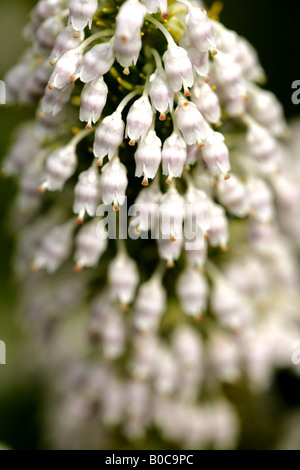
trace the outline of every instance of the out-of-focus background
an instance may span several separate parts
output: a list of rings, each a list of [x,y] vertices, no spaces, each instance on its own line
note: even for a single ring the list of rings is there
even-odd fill
[[[18,302],[18,287],[14,281],[11,266],[16,234],[11,231],[9,224],[9,212],[16,190],[15,183],[10,179],[0,179],[0,340],[5,341],[7,348],[7,366],[0,365],[0,450],[2,444],[15,449],[47,449],[43,428],[46,386],[31,367],[30,331],[23,331],[14,310]],[[268,78],[267,88],[274,92],[283,104],[288,119],[300,114],[300,107],[293,105],[291,100],[292,92],[291,85],[294,80],[300,79],[300,71],[298,53],[298,39],[300,4],[290,0],[286,1],[278,8],[272,0],[223,0],[224,9],[221,15],[222,22],[229,28],[246,37],[257,49]],[[300,381],[287,371],[279,371],[274,381],[274,385],[271,391],[259,396],[253,394],[242,387],[229,387],[228,396],[237,403],[244,427],[239,446],[245,449],[250,449],[300,446],[300,412]],[[30,10],[36,4],[36,0],[0,0],[0,79],[3,79],[5,73],[16,61],[26,46],[22,34],[22,30],[27,21]],[[34,115],[34,110],[30,108],[10,108],[6,106],[0,106],[0,161],[4,156],[11,138],[11,133],[18,123]],[[278,429],[283,430],[286,422],[286,442],[278,442]],[[214,3],[210,0],[205,3],[209,7]],[[292,416],[293,422],[287,419]]]

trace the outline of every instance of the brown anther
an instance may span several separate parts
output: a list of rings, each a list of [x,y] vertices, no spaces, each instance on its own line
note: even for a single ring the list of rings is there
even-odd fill
[[[99,159],[96,164],[97,164],[98,167],[102,167],[103,165],[103,160],[101,159]]]
[[[135,141],[134,140],[130,140],[129,143],[130,146],[135,146]]]
[[[160,122],[161,121],[165,121],[166,119],[166,115],[163,113],[161,113],[159,117]]]
[[[75,82],[77,78],[75,75],[72,75],[70,78],[73,83],[75,83]]]
[[[205,233],[204,236],[205,240],[209,240],[210,238],[210,234],[209,233]]]
[[[204,79],[205,83],[209,83],[211,80],[209,76],[205,76]]]
[[[88,123],[86,126],[86,129],[91,130],[92,128],[92,124]]]
[[[73,37],[74,39],[78,39],[79,37],[79,33],[78,32],[74,32]]]
[[[77,264],[75,265],[74,265],[73,269],[75,273],[81,273],[83,269],[81,265]]]
[[[199,143],[198,146],[198,148],[203,148],[204,147],[204,143]]]
[[[42,185],[40,185],[37,189],[40,194],[44,194],[45,192],[45,187]]]
[[[228,247],[226,245],[222,245],[221,247],[221,251],[224,253],[228,252]]]
[[[195,323],[200,324],[202,321],[203,317],[200,315],[198,315],[194,317],[194,319]]]
[[[127,37],[124,35],[123,34],[120,38],[122,42],[126,42],[127,41]]]
[[[225,174],[224,176],[224,180],[226,181],[230,179],[230,175],[229,174]]]
[[[188,107],[189,105],[190,104],[186,101],[184,104],[184,107]]]
[[[78,217],[76,221],[77,223],[77,224],[81,225],[85,222],[84,221],[82,217]]]
[[[162,18],[164,19],[168,19],[169,18],[169,14],[166,12],[162,14]]]
[[[170,259],[167,263],[167,268],[169,269],[173,269],[175,266],[174,262],[171,260]]]
[[[142,182],[143,187],[144,186],[148,186],[149,184],[148,179],[145,175]]]
[[[54,87],[54,85],[53,84],[49,84],[48,87],[49,90],[52,91]]]
[[[172,179],[169,175],[168,178],[166,180],[166,184],[170,185],[172,183]]]

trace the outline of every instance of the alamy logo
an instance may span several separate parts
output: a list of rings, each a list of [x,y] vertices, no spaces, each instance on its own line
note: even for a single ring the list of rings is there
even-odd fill
[[[6,104],[6,88],[5,84],[1,79],[0,81],[0,105]]]
[[[5,365],[6,363],[6,346],[5,342],[0,340],[0,365]]]

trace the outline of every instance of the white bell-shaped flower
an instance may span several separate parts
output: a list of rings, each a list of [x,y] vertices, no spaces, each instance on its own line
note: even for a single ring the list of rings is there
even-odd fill
[[[250,152],[253,156],[259,163],[261,167],[267,171],[271,171],[276,169],[278,164],[278,151],[277,144],[275,139],[268,131],[268,130],[261,126],[253,123],[251,124],[246,136],[247,143],[249,147]]]
[[[189,58],[196,72],[199,76],[204,78],[208,80],[209,70],[210,70],[209,53],[208,51],[200,51],[197,47],[193,42],[188,33],[186,32],[184,36],[180,42],[180,46],[184,48],[188,53]]]
[[[55,191],[62,190],[65,183],[74,173],[76,169],[77,163],[77,159],[76,150],[73,145],[67,145],[69,146],[62,147],[56,150],[48,156],[46,163],[46,168],[45,170],[46,176],[45,180],[39,188],[42,193],[46,189],[50,191]]]
[[[249,112],[253,117],[260,125],[265,127],[270,130],[271,133],[279,137],[283,135],[287,126],[284,118],[284,114],[283,107],[274,94],[266,90],[254,87],[249,89],[249,100],[247,104],[247,108]]]
[[[70,21],[73,27],[76,31],[80,31],[84,29],[88,25],[91,30],[94,13],[95,14],[97,12],[98,6],[98,0],[70,0],[69,3],[70,17]]]
[[[149,84],[149,94],[152,104],[157,111],[160,112],[160,120],[164,120],[165,116],[168,111],[172,111],[173,107],[174,97],[174,93],[169,84],[165,71],[161,68],[155,71],[150,77]]]
[[[177,46],[175,43],[169,44],[169,45],[167,50],[163,56],[163,62],[164,60],[166,74],[170,83],[170,85],[174,92],[179,92],[183,86],[188,94],[188,88],[191,88],[194,82],[193,67],[189,58],[187,52],[184,48]]]
[[[43,21],[41,25],[40,25],[35,33],[34,38],[34,49],[35,53],[44,53],[47,51],[51,51],[55,44],[56,39],[58,35],[62,32],[65,26],[63,21],[59,15],[51,16]]]
[[[207,241],[203,238],[203,233],[200,229],[197,235],[193,239],[189,240],[185,240],[184,249],[185,255],[190,265],[198,268],[202,269],[206,261],[207,257]]]
[[[167,18],[168,16],[167,12],[168,4],[167,0],[141,0],[141,3],[146,7],[147,13],[151,14],[156,13],[159,11],[161,12],[163,18]]]
[[[225,211],[223,207],[215,203],[211,203],[211,209],[210,213],[211,221],[211,225],[209,231],[209,242],[211,246],[215,247],[219,246],[226,251],[229,238],[229,233],[228,220]]]
[[[161,140],[157,136],[154,130],[150,130],[146,136],[145,139],[139,142],[137,150],[135,154],[136,167],[135,176],[138,177],[144,176],[143,183],[144,187],[148,185],[148,178],[153,179],[157,173],[161,160]]]
[[[240,89],[245,90],[246,88],[243,73],[241,66],[237,63],[232,55],[219,52],[214,58],[212,69],[213,73],[214,79],[218,88],[223,91],[230,96],[236,92],[236,89]]]
[[[75,187],[74,192],[75,197],[73,207],[73,212],[78,215],[78,223],[83,223],[85,213],[92,217],[96,215],[96,209],[99,204],[100,200],[100,177],[97,169],[92,167],[88,170],[83,172],[79,175],[78,181]]]
[[[103,76],[91,82],[86,84],[83,89],[81,95],[80,118],[81,122],[87,122],[87,128],[91,128],[93,123],[95,124],[99,119],[101,115],[103,109],[106,103],[108,92],[108,88],[103,79]]]
[[[205,309],[206,307],[208,291],[208,285],[206,279],[203,274],[200,274],[198,270],[192,268],[188,268],[181,273],[177,282],[177,293],[179,297],[183,311],[188,315],[194,317],[200,317]]]
[[[189,11],[185,19],[186,26],[190,37],[198,50],[204,52],[216,47],[214,32],[211,20],[208,18],[207,13],[203,8],[196,7],[192,5],[189,7]]]
[[[202,149],[202,156],[208,168],[210,173],[214,176],[218,175],[223,174],[225,178],[228,178],[228,173],[230,170],[229,152],[227,147],[224,141],[224,136],[220,133],[212,131],[208,133],[205,145]]]
[[[271,222],[274,218],[274,214],[275,210],[274,205],[274,198],[270,188],[265,181],[259,178],[252,177],[248,179],[246,188],[248,194],[251,211],[251,215],[256,219],[261,222],[266,223]]]
[[[125,68],[124,73],[129,75],[129,71],[128,69],[132,64],[136,65],[142,46],[142,41],[141,34],[140,33],[127,40],[123,41],[121,37],[115,35],[114,45],[116,56],[116,60],[121,66]]]
[[[119,206],[123,205],[125,201],[125,194],[128,183],[127,176],[127,170],[125,166],[121,163],[118,157],[114,157],[112,161],[106,164],[103,168],[101,176],[101,187],[102,197],[103,203],[109,205],[113,203],[115,211],[119,210]]]
[[[125,327],[123,319],[119,313],[115,312],[111,312],[109,316],[105,320],[102,325],[101,336],[102,343],[103,353],[105,357],[112,360],[116,359],[122,355],[124,351],[125,347],[125,343],[126,337]]]
[[[207,195],[205,191],[200,190],[193,187],[189,187],[185,195],[185,225],[186,229],[194,230],[196,237],[198,233],[198,229],[200,229],[203,235],[206,236],[211,226],[211,218],[210,214],[211,210],[211,200]]]
[[[153,118],[153,110],[147,96],[143,96],[135,101],[130,108],[128,112],[127,119],[127,124],[126,128],[125,137],[129,137],[131,141],[130,143],[133,144],[139,139],[143,140],[144,139],[152,124]]]
[[[179,372],[178,368],[178,364],[172,352],[165,347],[160,347],[157,353],[157,358],[155,370],[154,385],[156,391],[160,394],[164,395],[168,395],[174,392],[177,388]]]
[[[139,34],[142,26],[144,22],[144,18],[146,14],[146,8],[137,0],[126,0],[121,6],[117,15],[116,20],[116,36],[120,37],[123,42],[131,39]]]
[[[105,117],[98,127],[95,134],[95,138],[93,150],[95,157],[97,157],[99,161],[99,166],[101,166],[103,158],[107,155],[110,160],[116,153],[119,147],[123,140],[124,132],[125,125],[122,119],[121,113],[115,112],[112,115]]]
[[[83,58],[83,52],[81,48],[78,48],[67,51],[63,55],[56,64],[53,72],[50,78],[49,83],[49,88],[51,89],[55,88],[62,89],[71,83],[72,79],[71,78],[76,74],[81,63]]]
[[[79,32],[75,32],[74,28],[70,24],[59,34],[57,38],[53,49],[50,55],[50,61],[51,65],[55,65],[57,61],[61,58],[63,54],[70,50],[77,48],[80,45],[84,38],[84,34],[83,31]]]
[[[48,113],[56,116],[70,100],[71,95],[74,88],[74,84],[70,83],[69,85],[62,89],[55,88],[51,90],[47,87],[43,98],[41,102],[41,113]]]
[[[139,280],[139,276],[137,266],[134,260],[127,255],[126,253],[120,252],[114,260],[110,264],[108,270],[108,277],[111,297],[113,300],[117,300],[124,306],[131,304],[134,299],[136,290]]]
[[[221,109],[218,96],[207,83],[196,82],[192,90],[192,99],[203,116],[208,122],[216,124],[220,122],[221,118]]]
[[[200,335],[192,328],[186,325],[184,326],[180,325],[175,331],[173,336],[172,341],[173,348],[178,359],[184,368],[197,368],[201,367],[203,352],[203,348]]]
[[[82,82],[86,83],[90,82],[107,73],[110,69],[114,62],[115,58],[112,41],[111,41],[100,44],[98,44],[93,47],[84,55],[83,60],[78,73]]]
[[[103,237],[99,237],[97,232],[98,220],[94,219],[84,225],[79,231],[76,237],[75,244],[76,242],[76,249],[74,257],[75,261],[75,270],[78,271],[85,267],[95,267],[98,263],[100,258],[105,251],[107,247],[107,239]]]
[[[248,302],[231,283],[222,278],[216,280],[211,295],[211,306],[221,325],[234,329],[238,329],[247,325],[251,319],[251,310]]]
[[[74,224],[67,223],[53,228],[42,238],[40,246],[36,251],[33,263],[33,269],[46,269],[50,273],[55,272],[69,256],[71,252]]]
[[[220,201],[229,212],[238,217],[245,217],[249,212],[250,208],[248,194],[245,186],[236,176],[232,175],[229,180],[220,179],[218,183],[218,196]]]
[[[187,157],[187,146],[184,140],[178,132],[174,131],[165,141],[163,145],[162,153],[162,157],[163,175],[167,175],[167,183],[171,183],[173,177],[179,178],[182,174],[183,170]]]
[[[168,192],[163,195],[160,202],[159,213],[160,221],[160,228],[162,239],[170,240],[174,242],[177,238],[182,240],[183,227],[183,223],[185,215],[185,210],[184,201],[183,197],[179,194],[176,188],[171,187]]]
[[[200,112],[197,108],[195,104],[184,99],[185,98],[180,98],[178,105],[175,111],[176,122],[179,129],[181,131],[186,142],[189,146],[197,142],[199,146],[203,146],[203,142],[206,138],[206,132],[204,120]]]
[[[134,314],[133,323],[137,330],[146,333],[154,332],[157,328],[162,315],[166,307],[166,294],[160,279],[154,278],[141,285],[138,292],[134,307]]]
[[[174,267],[174,262],[178,260],[181,254],[183,245],[183,237],[181,236],[175,239],[165,238],[160,237],[157,242],[158,244],[158,250],[160,258],[167,261],[167,265],[170,270]]]
[[[148,187],[146,187],[141,190],[134,204],[134,208],[137,210],[136,215],[134,215],[130,222],[130,226],[135,228],[136,233],[145,233],[150,230],[154,232],[157,227],[158,223],[158,206],[161,195],[158,185],[152,184]]]

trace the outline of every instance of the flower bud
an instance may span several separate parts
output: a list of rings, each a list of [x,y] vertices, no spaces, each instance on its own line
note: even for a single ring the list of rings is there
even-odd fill
[[[208,133],[207,138],[205,145],[202,149],[202,156],[208,168],[210,173],[214,176],[222,174],[226,176],[230,170],[229,153],[228,149],[224,142],[224,136],[220,133],[212,131]]]
[[[211,226],[211,218],[210,214],[211,210],[211,202],[207,195],[205,191],[199,190],[193,187],[189,187],[187,192],[185,196],[185,217],[186,227],[190,229],[200,229],[203,234],[201,238],[206,235]]]
[[[88,170],[80,173],[79,178],[74,190],[75,196],[73,207],[73,212],[78,215],[78,223],[83,223],[85,213],[92,217],[95,216],[97,207],[100,201],[100,178],[97,169],[92,167]]]
[[[92,25],[93,17],[96,12],[98,8],[98,0],[70,0],[69,3],[70,17],[70,21],[73,27],[76,31],[80,31],[84,29],[88,25],[91,30]]]
[[[174,92],[177,92],[181,90],[182,86],[185,88],[186,93],[188,93],[188,88],[192,87],[194,80],[193,72],[193,68],[187,52],[184,48],[177,46],[174,42],[174,44],[169,45],[167,50],[163,56],[163,60],[165,65],[165,70],[171,87]]]
[[[127,170],[125,166],[121,163],[118,157],[115,157],[112,161],[106,164],[103,168],[101,176],[101,185],[102,197],[103,203],[109,205],[113,203],[116,211],[119,210],[119,206],[123,205],[125,201],[125,194],[128,183],[127,176]]]
[[[219,100],[217,95],[207,83],[196,82],[192,90],[192,99],[201,113],[207,121],[216,124],[220,122],[221,116],[221,110]]]
[[[220,179],[218,183],[218,196],[219,200],[229,212],[238,217],[245,217],[248,213],[250,208],[249,204],[248,195],[246,189],[244,185],[237,177],[232,175],[229,180]]]
[[[196,270],[192,268],[187,268],[179,277],[177,284],[177,292],[183,311],[188,315],[197,318],[201,317],[202,314],[206,307],[208,292],[208,286],[205,277]]]
[[[206,132],[205,127],[204,120],[200,112],[197,108],[195,104],[184,99],[180,98],[178,105],[175,111],[176,122],[179,129],[182,133],[185,140],[188,145],[198,143],[199,147],[203,145],[202,141],[206,139]]]
[[[140,34],[140,31],[143,24],[146,11],[145,7],[137,0],[126,0],[121,6],[117,15],[116,20],[116,36],[121,38],[122,41],[125,42]]]
[[[85,85],[82,91],[81,95],[80,118],[81,122],[87,122],[87,128],[91,128],[93,123],[95,124],[99,119],[101,115],[103,109],[106,103],[108,91],[107,85],[105,83],[102,76],[100,78]]]
[[[136,264],[126,253],[120,252],[117,256],[110,264],[108,270],[108,277],[110,289],[110,295],[113,300],[118,300],[122,305],[126,306],[132,303],[135,296],[137,285],[139,281],[139,276]]]
[[[120,113],[114,112],[112,115],[105,117],[98,127],[95,134],[95,138],[93,151],[95,156],[99,159],[100,167],[102,164],[102,160],[107,154],[110,160],[116,153],[119,147],[123,140],[124,132],[125,125],[123,121]]]
[[[253,177],[248,179],[247,184],[247,190],[251,211],[251,215],[257,220],[263,223],[266,223],[272,221],[274,217],[274,213],[273,196],[271,191],[267,184],[261,179]]]
[[[153,278],[140,286],[135,303],[134,310],[134,319],[133,321],[136,328],[140,331],[146,333],[154,332],[157,328],[161,317],[166,307],[166,294],[162,286],[160,279]]]
[[[132,142],[133,143],[141,138],[142,141],[144,139],[152,124],[153,118],[153,111],[151,105],[147,96],[143,96],[135,101],[128,111],[127,120],[127,124],[126,128],[125,137],[129,137]]]
[[[163,145],[162,153],[163,175],[168,176],[167,183],[171,183],[172,177],[180,177],[182,174],[184,166],[186,162],[187,156],[187,146],[184,140],[177,132],[173,132],[165,141]]]
[[[186,257],[188,261],[191,266],[195,266],[197,268],[203,268],[207,258],[207,243],[204,239],[202,231],[199,231],[198,235],[191,240],[185,240],[184,248]]]
[[[144,176],[143,182],[142,184],[146,186],[148,185],[148,178],[153,179],[157,173],[161,160],[161,141],[156,135],[155,130],[150,130],[146,136],[145,139],[139,142],[137,150],[135,154],[136,167],[135,176],[138,177]]]
[[[124,73],[129,74],[129,70],[127,70],[132,64],[136,65],[142,46],[142,41],[140,33],[129,39],[124,42],[121,37],[117,36],[115,37],[114,44],[117,62],[125,69]]]
[[[212,47],[216,47],[214,33],[211,20],[208,18],[207,13],[203,8],[195,7],[192,4],[186,17],[185,21],[188,32],[192,40],[199,51],[209,51]]]
[[[69,256],[71,252],[72,242],[72,236],[74,228],[74,224],[66,223],[66,224],[53,228],[42,238],[40,246],[36,251],[33,266],[36,269],[40,269],[45,268],[50,273],[55,272]]]
[[[71,83],[71,76],[75,75],[82,61],[83,57],[83,52],[81,48],[77,48],[65,52],[55,65],[55,68],[50,78],[49,83],[49,88],[51,89],[55,88],[62,89]]]
[[[237,89],[245,90],[245,82],[242,70],[240,65],[236,62],[231,54],[227,54],[219,52],[214,58],[212,70],[215,83],[219,89],[223,91],[227,95],[225,96],[230,96],[235,93]]]
[[[113,48],[112,41],[109,42],[98,44],[93,47],[84,55],[83,60],[78,73],[80,74],[80,80],[85,83],[91,82],[91,81],[96,79],[105,74],[109,71],[115,60]]]
[[[76,263],[75,267],[76,271],[80,271],[84,267],[95,267],[98,263],[100,258],[105,251],[107,247],[107,239],[99,237],[97,233],[98,220],[92,220],[85,224],[80,230],[77,235],[76,240],[75,263]]]
[[[50,191],[55,191],[62,190],[65,183],[74,173],[77,165],[77,159],[76,150],[73,145],[67,145],[69,146],[62,147],[51,153],[46,162],[46,177],[45,182],[41,185],[40,190],[48,189]]]
[[[173,107],[174,97],[174,93],[169,84],[167,78],[165,71],[161,68],[156,70],[150,77],[149,90],[149,94],[152,104],[157,111],[161,113],[160,120],[165,120],[165,115],[168,111],[172,111]]]

